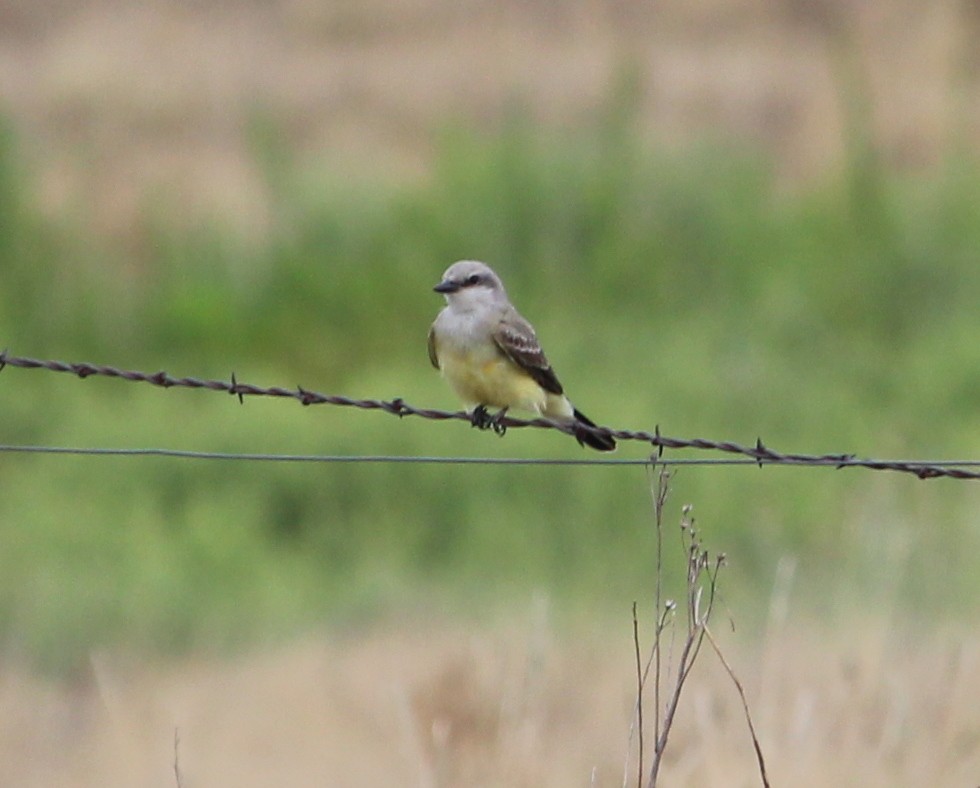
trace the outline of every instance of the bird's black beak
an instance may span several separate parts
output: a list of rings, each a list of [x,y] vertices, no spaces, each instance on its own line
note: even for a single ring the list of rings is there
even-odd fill
[[[441,282],[433,288],[434,292],[445,294],[456,292],[460,289],[460,285],[456,282],[447,279]]]

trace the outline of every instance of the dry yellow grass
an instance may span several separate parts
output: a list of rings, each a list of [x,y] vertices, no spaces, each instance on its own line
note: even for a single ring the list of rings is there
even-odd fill
[[[979,64],[976,52],[980,18],[970,0],[921,3],[898,0],[849,1],[667,0],[658,3],[540,2],[459,3],[454,0],[379,0],[327,4],[305,0],[190,4],[167,0],[129,4],[104,0],[78,5],[42,0],[0,10],[0,100],[19,126],[41,171],[45,201],[57,209],[83,199],[108,229],[128,227],[148,189],[172,194],[188,219],[215,212],[249,229],[260,225],[266,209],[262,183],[248,147],[248,120],[257,107],[272,115],[303,165],[398,176],[422,171],[432,151],[433,132],[450,117],[491,127],[516,97],[542,121],[567,125],[592,118],[624,64],[637,68],[643,90],[641,113],[645,128],[663,144],[686,143],[699,135],[752,143],[771,152],[788,178],[812,176],[838,164],[847,146],[846,93],[856,88],[868,96],[873,136],[887,159],[907,165],[933,161],[953,140],[975,148],[980,138]]]
[[[138,665],[110,655],[94,655],[88,674],[70,683],[45,681],[8,665],[0,677],[0,783],[21,786],[174,786],[174,729],[179,729],[179,761],[184,785],[288,786],[617,786],[622,783],[635,690],[629,622],[615,632],[558,635],[540,618],[519,628],[450,625],[386,628],[342,637],[325,637],[230,661],[197,658],[170,665]],[[770,633],[758,648],[727,646],[728,656],[746,688],[773,784],[799,786],[857,785],[876,786],[975,785],[980,770],[980,637],[968,631],[905,635],[874,624],[829,634],[797,625]],[[751,745],[735,690],[712,654],[706,652],[691,678],[668,748],[662,778],[670,786],[746,786],[760,784]]]

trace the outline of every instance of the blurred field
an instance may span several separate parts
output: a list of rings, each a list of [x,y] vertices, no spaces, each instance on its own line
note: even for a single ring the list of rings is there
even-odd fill
[[[196,6],[165,0],[143,3],[103,0],[75,6],[57,0],[11,1],[0,7],[0,98],[21,123],[40,174],[44,202],[58,210],[85,203],[101,226],[124,235],[150,193],[177,195],[169,210],[189,220],[216,215],[252,232],[268,223],[271,196],[254,158],[250,128],[256,115],[276,118],[284,146],[297,155],[303,167],[352,177],[395,178],[426,171],[433,161],[433,134],[452,116],[494,131],[509,108],[520,105],[537,121],[560,126],[588,123],[622,70],[635,70],[643,85],[641,120],[660,145],[681,151],[701,136],[764,149],[787,180],[819,178],[851,154],[854,100],[867,99],[868,135],[889,163],[916,168],[937,163],[951,145],[976,149],[980,130],[978,39],[980,16],[972,0],[854,2],[850,0],[770,0],[630,2],[511,0],[489,4],[443,0],[249,3],[226,0]]]
[[[980,194],[976,2],[668,3],[403,3],[103,3],[0,5],[0,345],[14,353],[283,386],[447,408],[456,404],[425,358],[425,333],[441,301],[430,289],[453,259],[482,257],[498,269],[578,405],[602,424],[796,450],[927,460],[977,458],[980,433]],[[649,480],[643,469],[296,465],[0,454],[0,748],[0,784],[173,785],[173,727],[179,727],[186,784],[553,785],[620,783],[634,691],[628,605],[652,598],[654,570]],[[738,627],[730,653],[748,688],[775,784],[968,785],[980,771],[977,695],[980,576],[980,485],[862,471],[687,467],[674,478],[667,519],[691,503],[708,545],[728,555],[723,603]],[[513,430],[501,440],[463,425],[216,395],[10,369],[0,373],[0,443],[287,453],[583,457],[570,438]],[[669,765],[670,785],[755,784],[751,748],[732,688],[709,656],[693,680]],[[772,625],[772,588],[782,567],[796,566],[789,617]],[[642,446],[622,446],[619,456],[644,457]]]
[[[72,682],[51,684],[9,668],[0,673],[4,782],[20,786],[174,786],[175,727],[179,738],[176,752],[183,785],[407,785],[621,786],[635,695],[628,628],[558,636],[536,612],[514,625],[473,628],[427,623],[412,628],[394,622],[371,633],[318,639],[233,660],[202,659],[152,666],[97,653]],[[980,768],[980,644],[974,632],[948,631],[926,638],[902,625],[879,628],[837,628],[827,637],[791,626],[774,630],[761,654],[728,653],[748,691],[772,784],[819,788],[829,785],[895,786],[972,785]],[[747,786],[761,783],[736,693],[710,654],[688,685],[662,774],[665,784],[680,786]]]

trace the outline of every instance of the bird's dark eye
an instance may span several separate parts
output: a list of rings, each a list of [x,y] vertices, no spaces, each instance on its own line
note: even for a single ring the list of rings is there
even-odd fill
[[[479,275],[473,274],[466,279],[464,283],[467,286],[471,286],[475,285],[479,283],[480,279]]]

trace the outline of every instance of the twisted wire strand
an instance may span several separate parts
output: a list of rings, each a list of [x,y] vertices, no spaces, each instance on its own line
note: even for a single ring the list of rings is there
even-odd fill
[[[658,426],[652,431],[614,429],[559,422],[544,418],[518,419],[508,415],[499,420],[501,427],[552,429],[574,436],[584,431],[622,441],[637,441],[649,444],[660,458],[665,449],[690,449],[714,451],[746,457],[760,465],[777,464],[847,468],[853,467],[913,474],[921,479],[940,478],[980,480],[980,471],[969,470],[967,466],[975,466],[974,461],[955,463],[862,459],[853,454],[832,454],[814,455],[778,452],[764,445],[760,438],[754,446],[745,446],[729,441],[672,438],[661,434]],[[399,417],[414,416],[432,420],[459,420],[471,422],[471,415],[463,410],[451,411],[414,407],[400,398],[390,400],[364,399],[324,394],[303,388],[265,387],[239,382],[233,372],[230,381],[201,379],[192,377],[175,377],[164,371],[149,373],[83,362],[68,362],[12,356],[5,350],[0,353],[0,372],[8,366],[25,369],[36,369],[73,374],[82,379],[99,376],[146,383],[164,388],[179,387],[223,392],[236,396],[241,404],[245,397],[262,396],[295,399],[305,406],[323,404],[382,411]]]

